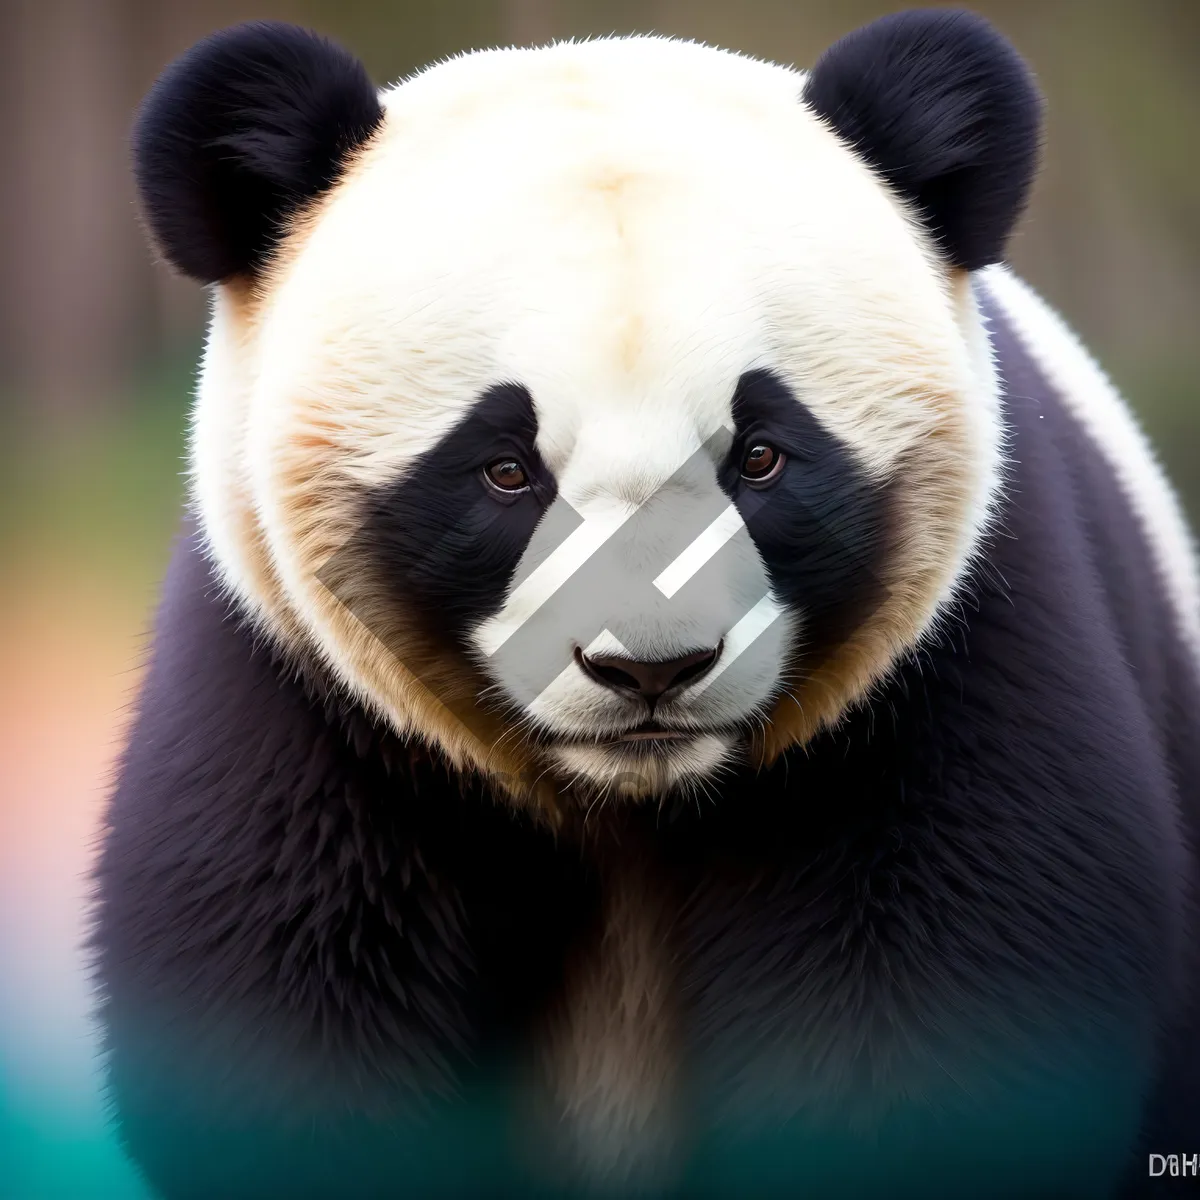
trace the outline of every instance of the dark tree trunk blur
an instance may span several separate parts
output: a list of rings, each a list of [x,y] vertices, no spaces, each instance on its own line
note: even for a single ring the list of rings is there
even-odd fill
[[[2,226],[4,271],[0,279],[0,313],[7,373],[24,405],[56,422],[67,421],[111,402],[138,349],[138,332],[147,312],[145,274],[131,207],[132,196],[124,147],[130,100],[133,9],[127,0],[6,0],[3,72],[11,92],[4,105],[8,129]]]

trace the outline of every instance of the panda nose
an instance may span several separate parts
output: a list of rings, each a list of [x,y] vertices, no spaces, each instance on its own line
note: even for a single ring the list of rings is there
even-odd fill
[[[607,655],[587,655],[577,649],[576,658],[584,672],[597,682],[615,691],[634,694],[650,703],[651,707],[668,691],[696,682],[710,671],[718,659],[722,646],[712,649],[699,651],[668,660],[647,662],[636,661],[626,657]]]

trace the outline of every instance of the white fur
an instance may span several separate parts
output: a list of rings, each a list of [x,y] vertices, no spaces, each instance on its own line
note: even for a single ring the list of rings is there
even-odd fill
[[[1058,314],[1027,285],[1006,268],[998,265],[980,274],[985,285],[1006,313],[1027,349],[1047,375],[1063,401],[1104,455],[1140,522],[1175,616],[1177,631],[1194,658],[1200,661],[1200,581],[1194,545],[1179,503],[1141,427],[1110,380]]]
[[[268,587],[263,585],[262,562],[247,531],[254,528],[254,510],[247,483],[249,467],[245,460],[245,424],[249,408],[248,396],[255,377],[254,361],[256,348],[238,297],[222,289],[214,292],[197,398],[192,418],[190,450],[193,505],[198,511],[210,554],[219,569],[222,580],[256,618],[261,618],[272,608]]]

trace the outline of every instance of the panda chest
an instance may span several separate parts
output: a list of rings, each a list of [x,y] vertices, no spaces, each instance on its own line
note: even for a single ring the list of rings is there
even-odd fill
[[[559,1145],[584,1177],[641,1179],[641,1186],[715,1196],[734,1195],[749,1179],[790,1194],[919,1196],[1104,1195],[1132,1148],[1147,1082],[1148,1030],[1084,1018],[1048,979],[1022,995],[977,961],[970,972],[947,961],[936,945],[808,918],[748,892],[690,912],[654,884],[652,873],[633,869],[610,877],[601,929],[568,967],[563,994],[543,1050]]]

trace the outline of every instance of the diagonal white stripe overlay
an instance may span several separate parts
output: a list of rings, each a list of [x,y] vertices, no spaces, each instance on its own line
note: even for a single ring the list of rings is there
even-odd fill
[[[500,627],[485,625],[480,634],[486,639],[485,654],[492,656],[544,605],[634,513],[626,509],[613,509],[588,516],[566,539],[515,588],[506,601],[506,608],[523,614],[519,622],[506,622]]]
[[[655,586],[670,600],[744,525],[743,518],[735,505],[731,502],[724,511],[682,551],[677,557],[654,581]]]
[[[724,650],[714,669],[690,686],[689,691],[694,695],[703,692],[726,670],[770,627],[783,611],[768,591],[750,611],[735,624],[724,639]]]

